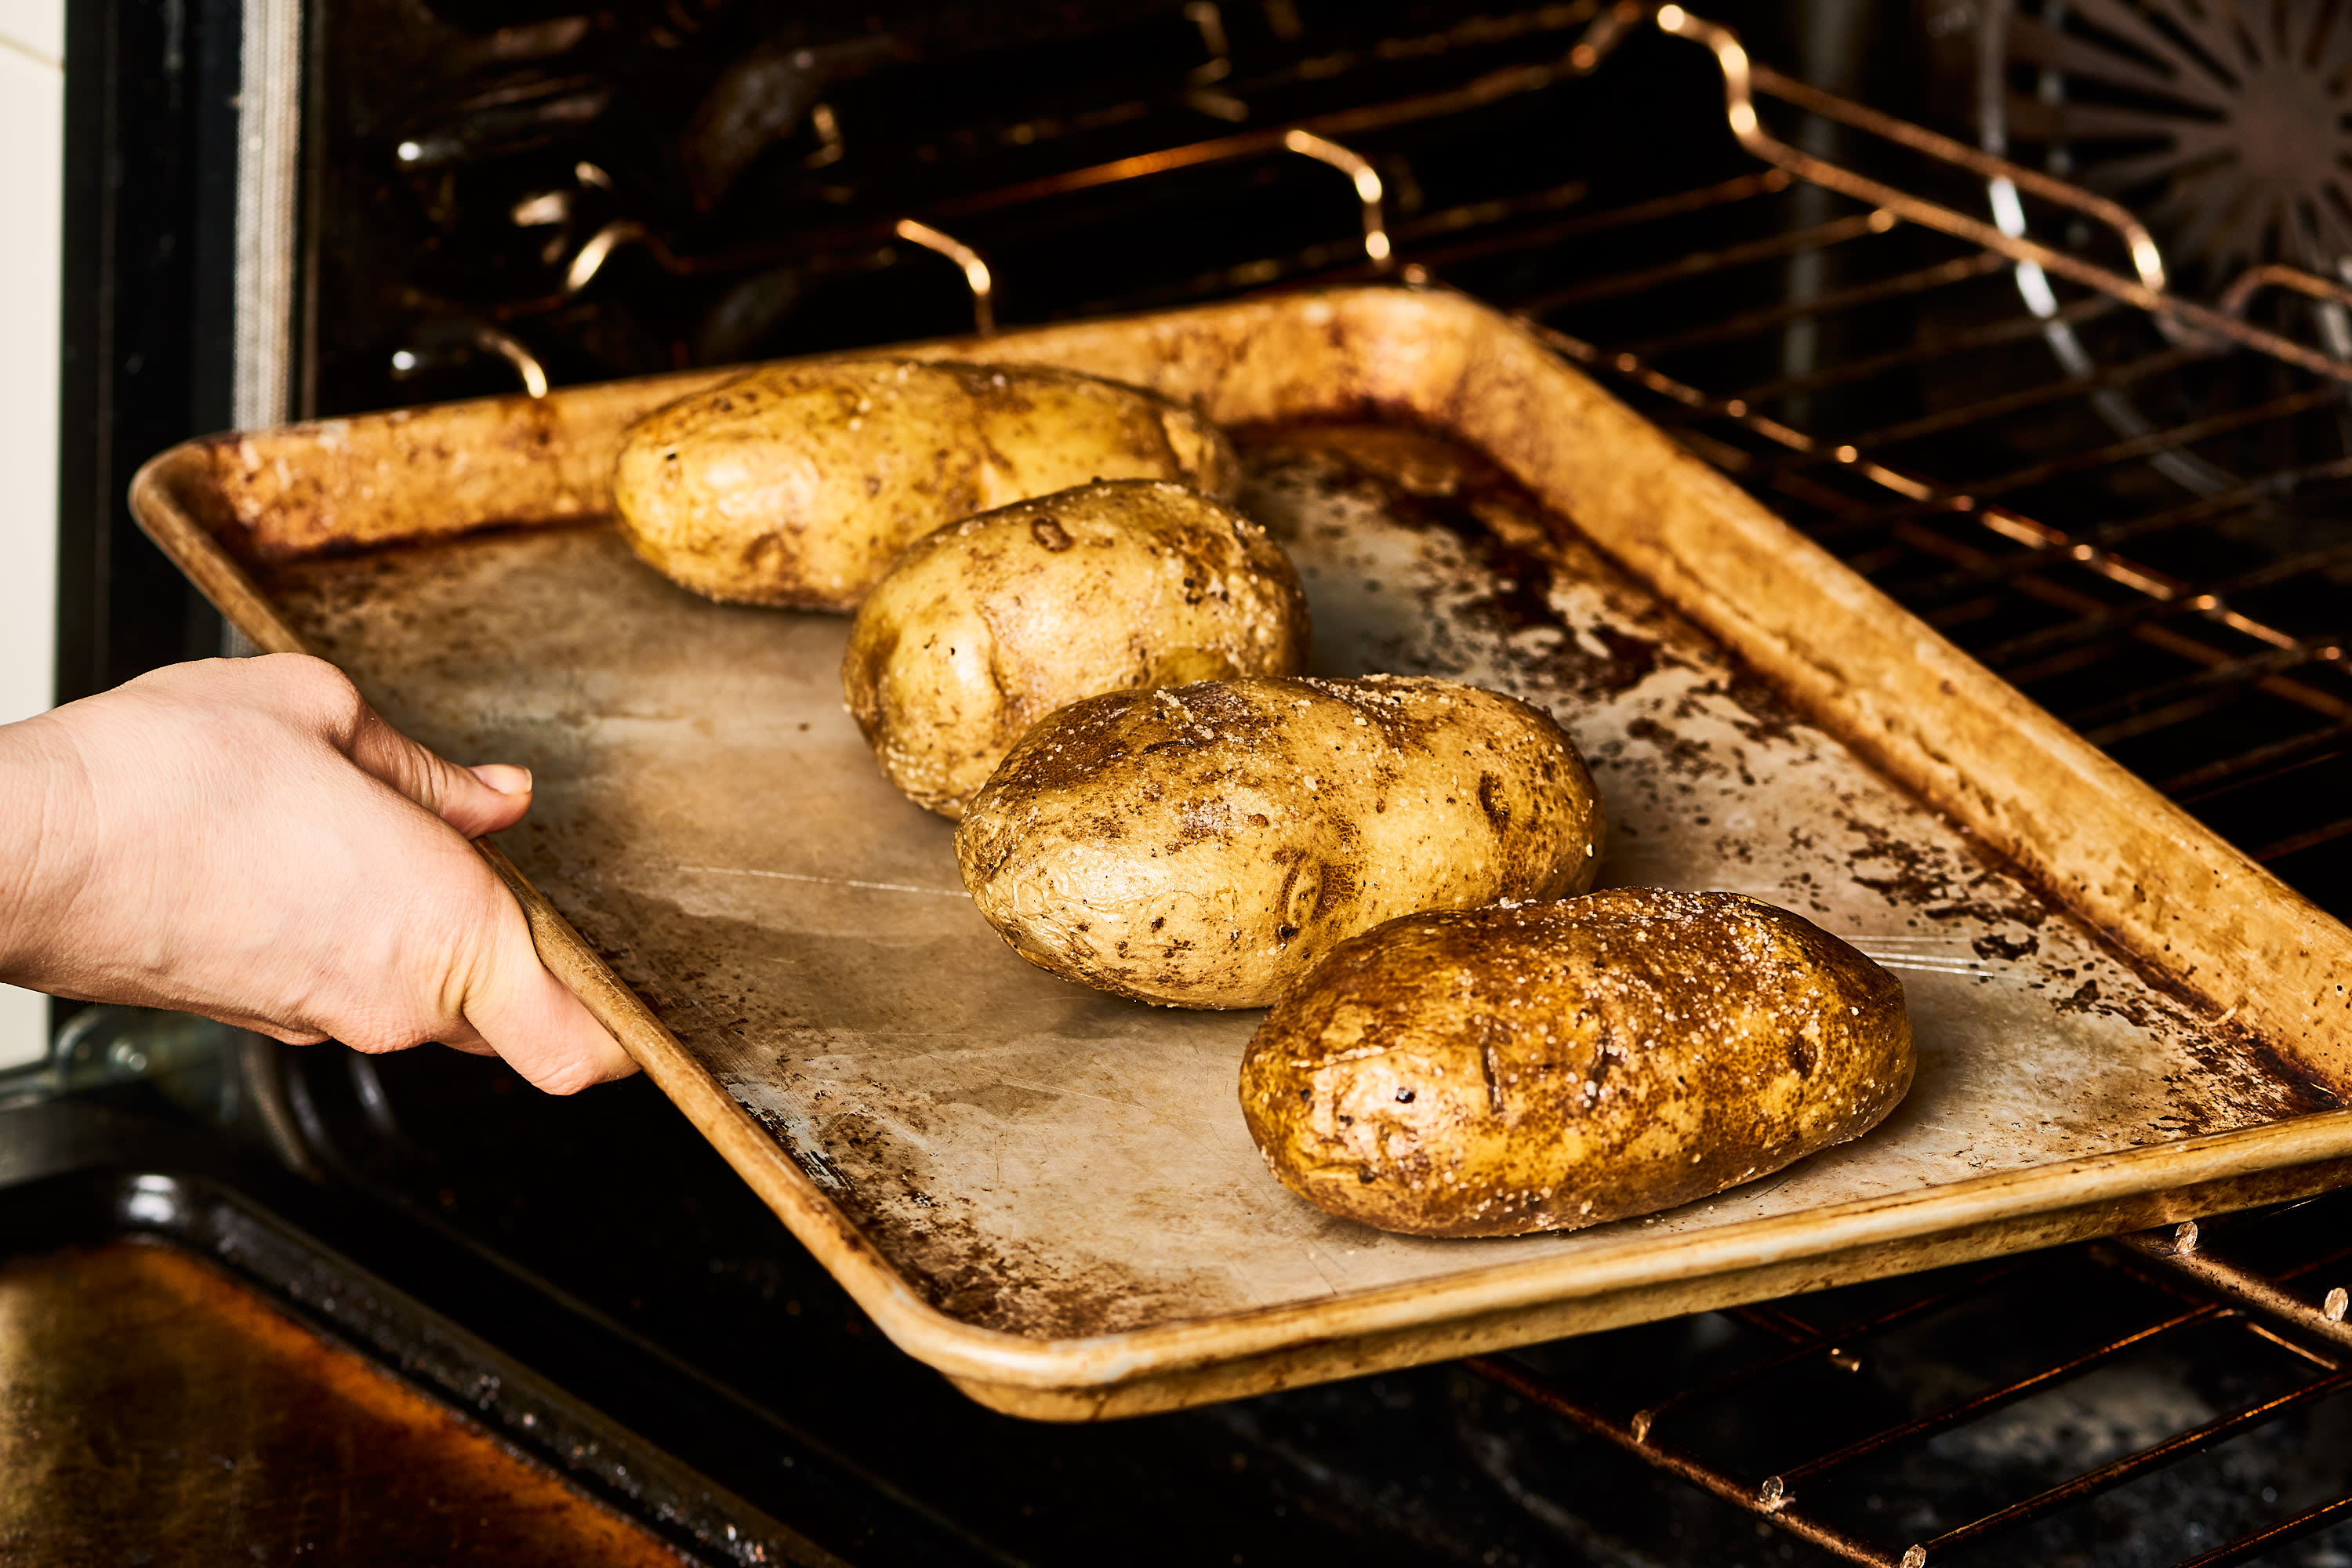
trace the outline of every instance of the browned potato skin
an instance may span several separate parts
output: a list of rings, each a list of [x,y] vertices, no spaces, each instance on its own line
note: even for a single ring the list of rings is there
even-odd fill
[[[1305,593],[1286,556],[1255,522],[1209,496],[1164,480],[1118,480],[1083,486],[971,517],[928,534],[903,552],[860,606],[844,661],[845,698],[887,778],[923,806],[956,819],[1016,741],[1038,720],[1066,704],[1105,692],[1251,675],[1290,675],[1305,669],[1312,636]]]
[[[1602,821],[1584,763],[1549,714],[1503,695],[1443,680],[1370,676],[1360,679],[1260,678],[1107,694],[1060,709],[1024,736],[967,809],[956,840],[963,878],[982,912],[1021,956],[1062,976],[1151,1003],[1212,1008],[1265,1005],[1338,942],[1397,916],[1421,910],[1475,908],[1501,898],[1554,898],[1591,885]]]
[[[1869,1131],[1905,1096],[1915,1072],[1911,1033],[1899,981],[1848,945],[1793,914],[1740,895],[1617,888],[1559,902],[1405,917],[1339,946],[1269,1014],[1244,1054],[1240,1093],[1249,1129],[1278,1180],[1325,1210],[1384,1229],[1442,1237],[1507,1236],[1595,1225],[1705,1197]]]
[[[682,585],[718,600],[835,611],[853,609],[903,547],[936,528],[970,514],[1098,479],[1164,479],[1229,495],[1239,471],[1223,435],[1195,413],[1145,391],[1059,369],[875,359],[767,366],[654,412],[626,433],[616,464],[613,495],[622,531],[640,556]]]

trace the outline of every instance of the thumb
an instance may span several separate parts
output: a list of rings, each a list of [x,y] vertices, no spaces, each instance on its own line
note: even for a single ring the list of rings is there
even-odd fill
[[[635,1073],[637,1064],[540,960],[522,911],[502,885],[496,889],[499,911],[462,1005],[465,1019],[483,1042],[535,1086],[550,1093],[566,1094]]]
[[[528,769],[499,763],[470,770],[452,763],[395,729],[369,709],[362,714],[350,742],[349,755],[357,765],[415,803],[435,813],[469,839],[510,826],[530,809],[532,782]]]

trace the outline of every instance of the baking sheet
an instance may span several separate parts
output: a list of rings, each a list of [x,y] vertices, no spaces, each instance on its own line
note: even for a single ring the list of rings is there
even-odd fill
[[[1020,961],[974,912],[958,880],[950,824],[908,804],[882,780],[840,700],[845,618],[711,605],[667,584],[604,528],[541,531],[288,568],[266,584],[306,639],[354,675],[388,719],[453,757],[524,762],[541,781],[531,824],[505,845],[519,865],[933,1305],[973,1325],[1045,1338],[1129,1331],[1587,1248],[1633,1226],[1683,1233],[2333,1108],[2326,1088],[2163,993],[1819,730],[1803,723],[1706,638],[1586,547],[1553,566],[1523,548],[1549,537],[1540,507],[1490,466],[1429,432],[1354,425],[1239,434],[1251,477],[1240,504],[1272,528],[1302,570],[1316,621],[1318,673],[1430,673],[1497,688],[1549,708],[1590,758],[1612,820],[1602,884],[1738,889],[1803,913],[1895,969],[1904,983],[1921,1058],[1911,1096],[1877,1132],[1702,1204],[1585,1233],[1473,1242],[1388,1235],[1323,1215],[1272,1180],[1244,1131],[1235,1093],[1239,1054],[1262,1014],[1153,1009],[1054,978]]]
[[[2352,934],[2057,723],[1492,310],[1444,293],[1370,289],[1288,296],[905,351],[1074,366],[1193,401],[1243,437],[1254,475],[1246,500],[1299,554],[1327,669],[1429,670],[1496,684],[1551,706],[1589,751],[1617,824],[1608,880],[1740,888],[1793,907],[1879,954],[1907,984],[1924,1057],[1912,1098],[1870,1138],[1674,1215],[1566,1236],[1465,1242],[1381,1236],[1320,1215],[1263,1173],[1234,1105],[1234,1067],[1255,1016],[1159,1011],[1070,986],[1013,958],[958,893],[949,828],[884,785],[838,703],[843,621],[704,604],[643,571],[595,520],[619,434],[636,415],[713,381],[706,372],[208,439],[155,458],[132,488],[141,521],[263,648],[316,647],[346,664],[394,720],[462,759],[524,761],[541,778],[534,817],[496,851],[548,961],[895,1341],[997,1407],[1066,1420],[1164,1408],[2273,1201],[2351,1180]]]

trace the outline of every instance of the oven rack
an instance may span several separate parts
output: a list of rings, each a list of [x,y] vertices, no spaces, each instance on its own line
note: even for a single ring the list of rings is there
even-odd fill
[[[1676,1386],[1630,1410],[1531,1365],[1524,1354],[1471,1358],[1463,1366],[1589,1435],[1607,1441],[1843,1561],[1879,1568],[1927,1568],[1975,1549],[2032,1549],[2016,1536],[2048,1517],[2140,1480],[2352,1387],[2352,1325],[2345,1322],[2347,1290],[2332,1286],[2315,1302],[2303,1292],[2309,1280],[2352,1259],[2352,1247],[2332,1242],[2267,1272],[2230,1259],[2231,1239],[2277,1226],[2289,1211],[2271,1211],[2124,1236],[2056,1255],[2029,1254],[1910,1279],[1891,1301],[1883,1293],[1859,1314],[1828,1322],[1775,1304],[1730,1310],[1728,1314],[1769,1342],[1763,1352],[1704,1380]],[[2283,1374],[2260,1397],[1917,1540],[1854,1525],[1853,1499],[1823,1509],[1813,1502],[1868,1463],[1997,1414],[2102,1368],[2215,1329],[2242,1338]],[[1886,1426],[1867,1422],[1836,1447],[1778,1464],[1759,1479],[1678,1441],[1679,1430],[1711,1407],[1805,1377],[1808,1394],[1832,1401],[1859,1377],[1885,1337],[1997,1289],[2024,1294],[2040,1275],[2079,1258],[2143,1287],[2141,1311],[2126,1322]],[[2352,1517],[2352,1490],[2244,1531],[2181,1562],[2178,1568],[2222,1568],[2248,1563]],[[1839,1306],[1853,1292],[1837,1292],[1816,1305]]]

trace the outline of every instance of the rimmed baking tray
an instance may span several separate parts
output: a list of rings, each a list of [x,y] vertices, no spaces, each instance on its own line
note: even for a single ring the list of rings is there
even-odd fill
[[[141,522],[257,645],[335,658],[393,721],[461,759],[525,762],[540,778],[534,816],[491,854],[524,901],[547,959],[893,1340],[995,1408],[1080,1420],[1179,1406],[2116,1231],[2306,1193],[2352,1180],[2352,934],[2112,763],[1495,312],[1454,294],[1370,288],[912,346],[908,354],[1067,364],[1190,399],[1236,433],[1251,474],[1244,501],[1283,538],[1307,578],[1323,669],[1429,671],[1501,687],[1550,706],[1591,757],[1614,823],[1604,882],[1740,889],[1798,910],[1878,956],[1904,978],[1923,1058],[1910,1099],[1868,1138],[1670,1215],[1568,1235],[1472,1242],[1385,1236],[1321,1215],[1272,1182],[1242,1127],[1234,1069],[1257,1015],[1157,1011],[1035,972],[1001,945],[960,892],[949,826],[900,799],[877,775],[838,699],[842,619],[708,605],[640,568],[603,521],[612,456],[629,420],[719,375],[673,376],[208,438],[159,456],[133,485]]]

